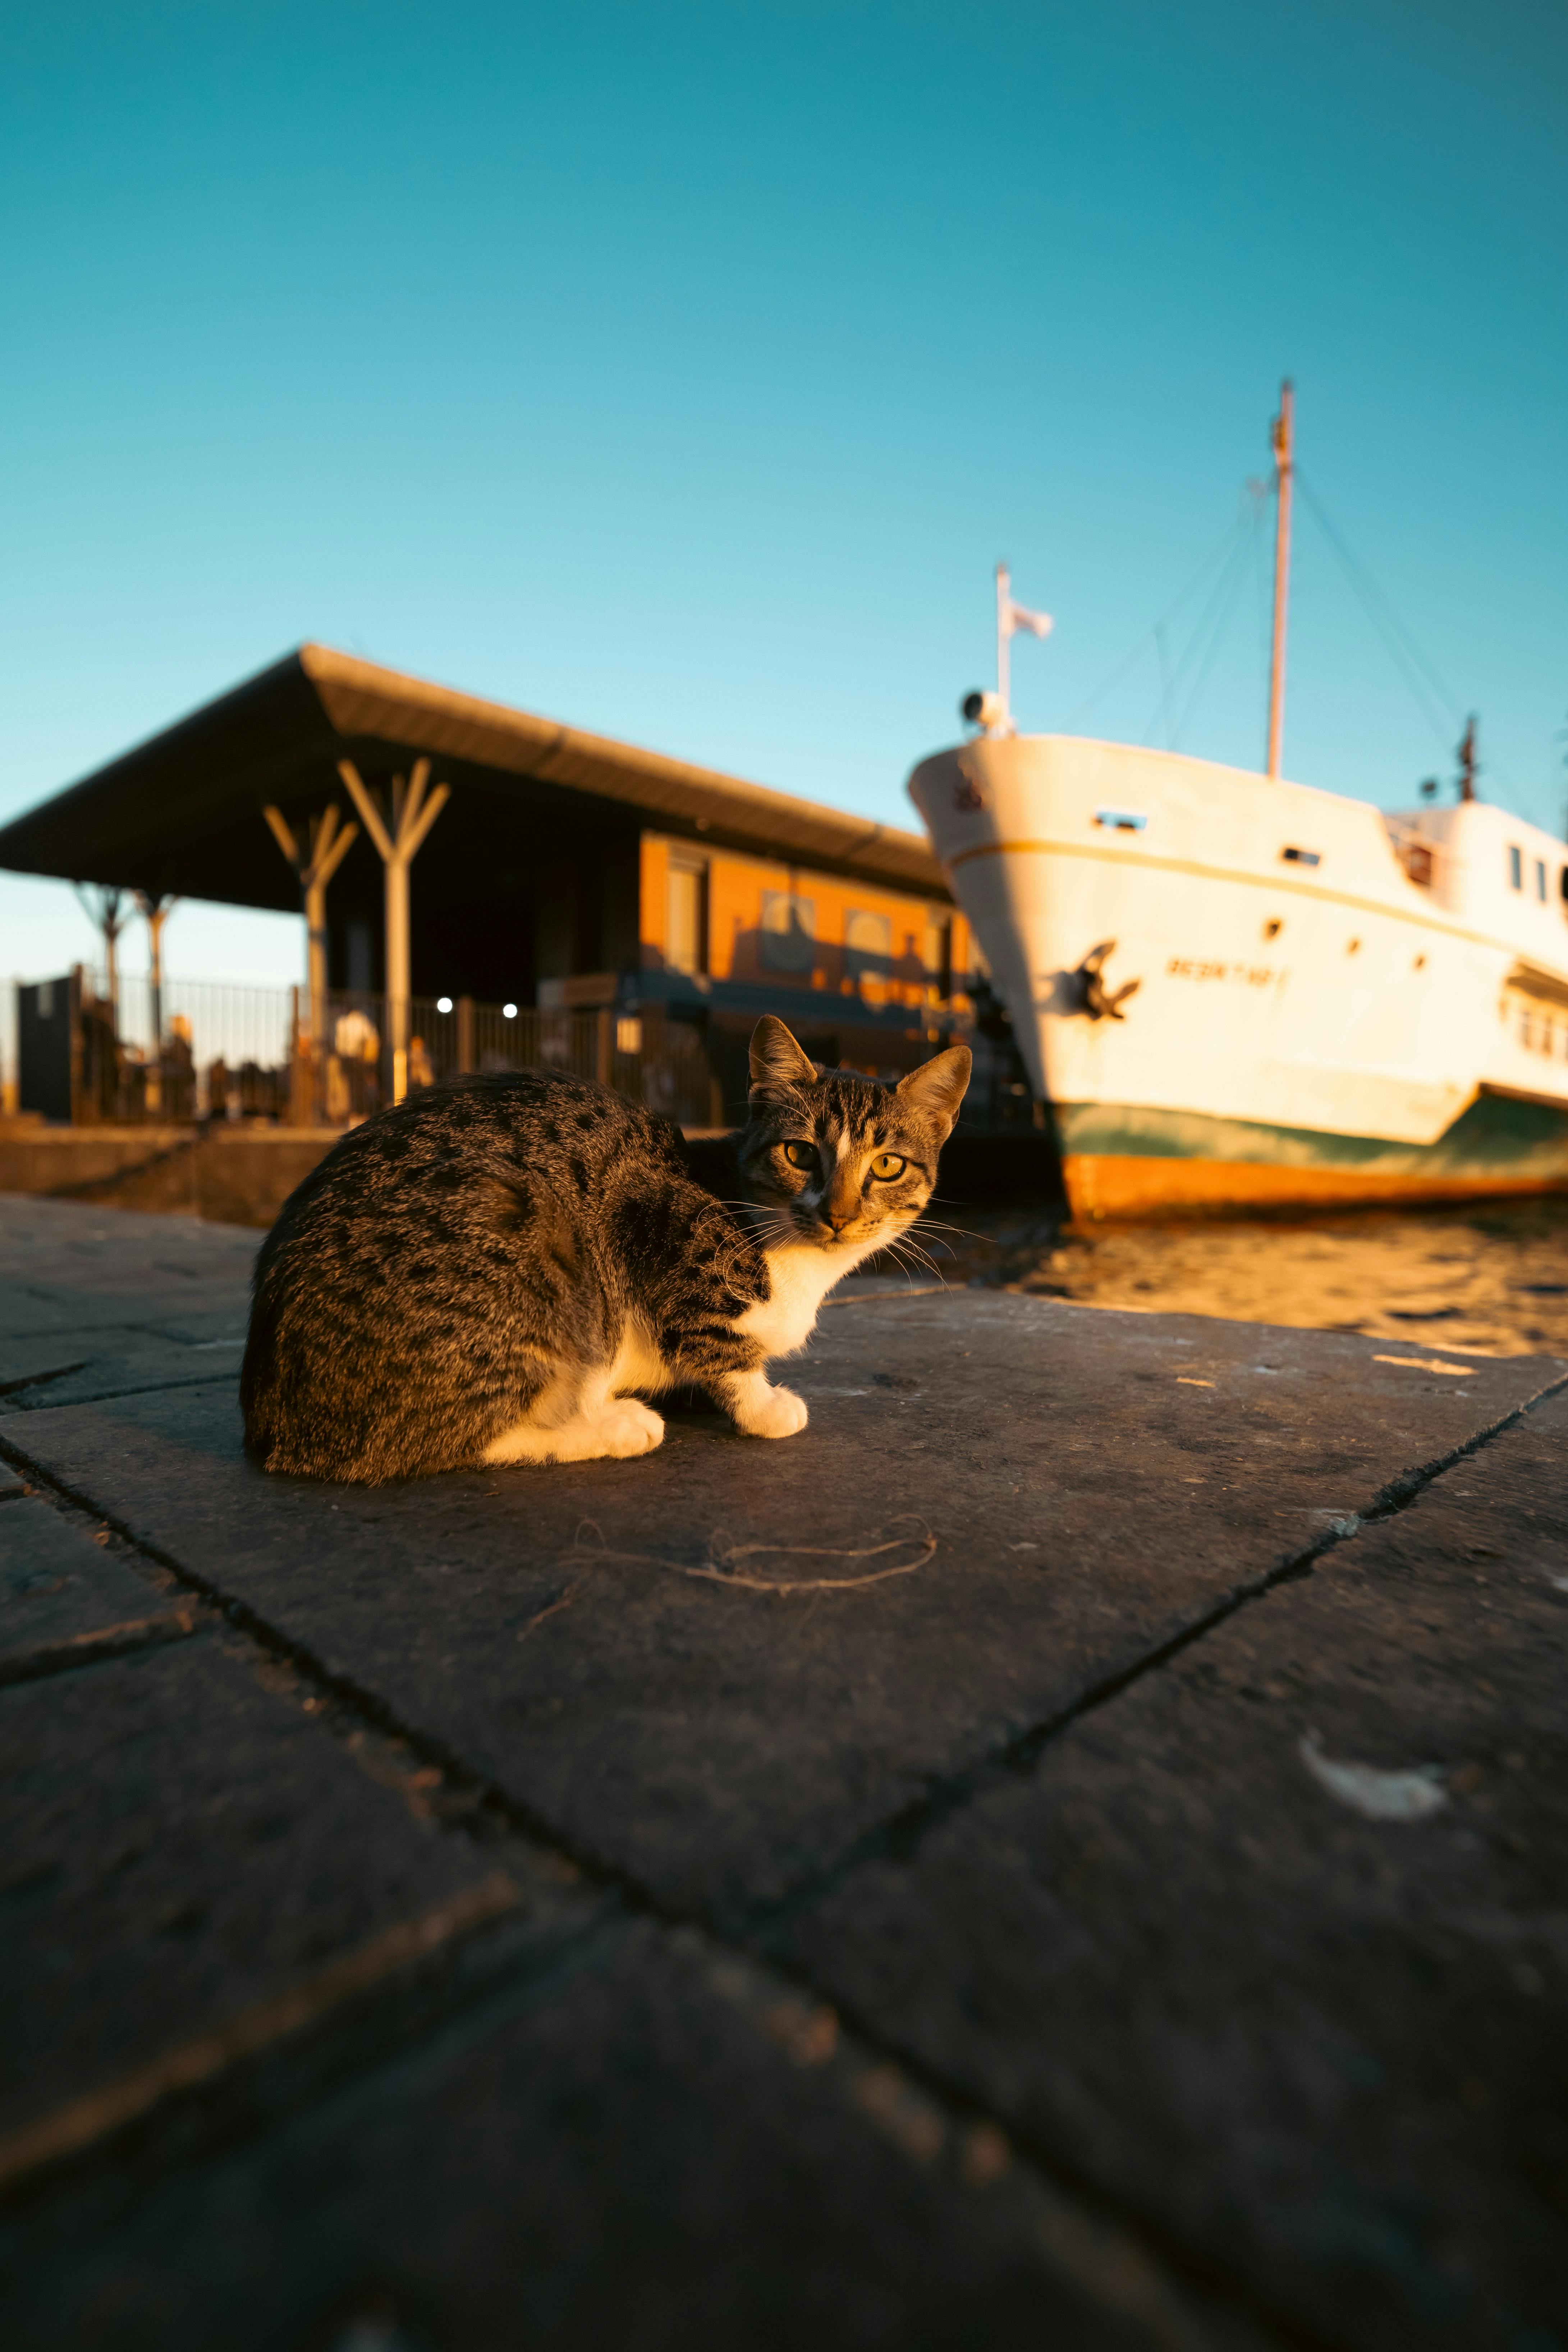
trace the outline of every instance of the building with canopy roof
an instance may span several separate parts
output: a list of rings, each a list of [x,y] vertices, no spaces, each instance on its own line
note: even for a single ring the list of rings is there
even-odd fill
[[[0,829],[0,866],[106,886],[280,910],[299,907],[312,840],[331,842],[331,877],[318,898],[319,987],[565,1008],[655,1006],[700,1025],[719,1066],[730,1066],[760,1012],[780,1012],[818,1058],[893,1072],[924,1057],[934,1038],[968,1020],[969,935],[924,837],[405,675],[317,644],[308,644]]]

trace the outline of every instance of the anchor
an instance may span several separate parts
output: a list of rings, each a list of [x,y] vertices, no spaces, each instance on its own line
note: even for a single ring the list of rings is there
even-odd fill
[[[1138,979],[1131,980],[1112,993],[1107,991],[1102,977],[1104,963],[1116,948],[1117,942],[1113,940],[1099,945],[1085,956],[1075,975],[1081,983],[1082,1004],[1091,1020],[1105,1018],[1121,1021],[1125,1017],[1120,1008],[1142,985]]]

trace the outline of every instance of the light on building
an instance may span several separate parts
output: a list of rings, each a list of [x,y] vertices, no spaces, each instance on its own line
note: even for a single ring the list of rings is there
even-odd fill
[[[518,1011],[517,1003],[510,1003],[503,1005],[502,1010],[503,1018],[510,1020],[516,1018]]]
[[[443,1014],[449,1014],[453,1010],[453,1000],[447,996],[442,996],[437,1000],[437,1011]]]

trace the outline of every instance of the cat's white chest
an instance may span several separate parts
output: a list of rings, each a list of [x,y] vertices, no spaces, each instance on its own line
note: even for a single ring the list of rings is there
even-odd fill
[[[771,1285],[771,1297],[749,1307],[737,1320],[736,1328],[757,1339],[769,1357],[793,1352],[802,1347],[812,1333],[824,1297],[854,1265],[858,1253],[847,1251],[832,1252],[803,1246],[765,1252]]]

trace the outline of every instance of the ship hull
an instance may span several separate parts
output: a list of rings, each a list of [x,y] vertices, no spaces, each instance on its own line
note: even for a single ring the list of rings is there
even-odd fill
[[[1461,1199],[1568,1187],[1568,893],[1563,845],[1499,810],[1476,804],[1394,821],[1368,803],[1173,755],[1058,738],[989,738],[921,763],[909,785],[987,961],[1037,1092],[1051,1108],[1074,1212],[1084,1218]]]
[[[1078,1222],[1449,1202],[1568,1190],[1568,1107],[1482,1093],[1435,1146],[1390,1145],[1384,1138],[1334,1135],[1115,1105],[1058,1105],[1053,1109],[1069,1204]]]

